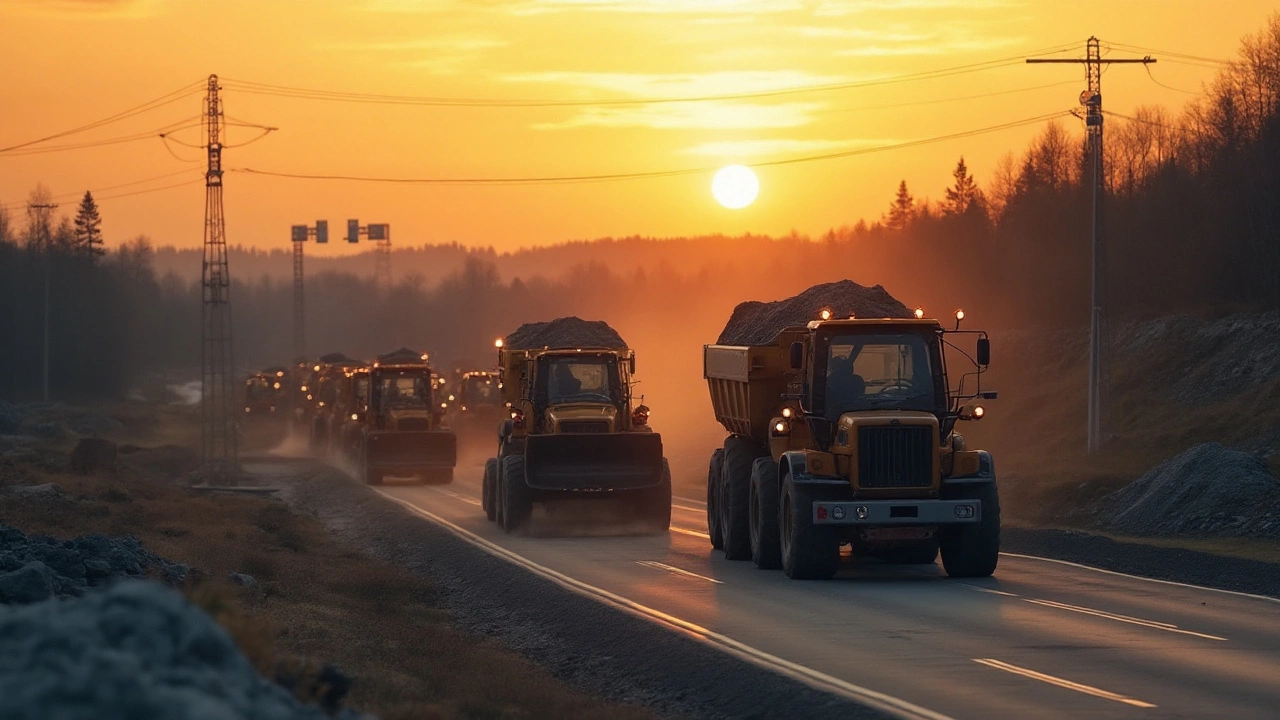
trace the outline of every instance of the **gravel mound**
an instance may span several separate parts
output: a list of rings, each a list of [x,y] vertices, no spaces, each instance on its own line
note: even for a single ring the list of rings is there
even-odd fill
[[[304,706],[285,689],[261,677],[218,623],[175,592],[152,582],[129,581],[79,599],[0,608],[0,716],[12,720],[59,718],[71,720],[98,718],[198,719],[318,720],[331,717],[318,707]],[[335,717],[353,719],[360,716],[345,710]]]
[[[1280,484],[1262,461],[1248,454],[1228,449],[1217,443],[1200,444],[1166,461],[1120,490],[1102,499],[1105,510],[1099,524],[1103,529],[1132,536],[1156,536],[1167,535],[1280,538]]]
[[[526,323],[504,339],[505,347],[513,349],[535,349],[544,348],[561,349],[584,348],[624,348],[629,347],[618,333],[604,321],[587,321],[574,316],[569,316],[542,323]]]
[[[91,588],[106,586],[124,578],[141,577],[149,570],[155,570],[167,580],[176,584],[184,579],[189,569],[185,565],[172,563],[145,550],[137,539],[129,536],[115,537],[88,535],[65,541],[43,536],[28,536],[13,528],[0,524],[0,604],[19,604],[37,602],[53,597],[79,597]]]
[[[748,301],[737,305],[716,343],[722,345],[764,345],[772,342],[783,329],[803,325],[818,318],[823,307],[831,309],[835,318],[851,316],[873,318],[908,318],[913,315],[905,305],[893,297],[880,285],[869,288],[847,280],[813,286],[793,297],[773,302]]]

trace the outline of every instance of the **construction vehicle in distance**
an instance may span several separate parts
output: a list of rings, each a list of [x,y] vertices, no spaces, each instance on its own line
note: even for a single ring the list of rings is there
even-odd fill
[[[338,397],[350,371],[367,365],[363,361],[355,360],[337,352],[321,357],[321,362],[316,366],[313,397],[315,405],[311,415],[311,447],[313,451],[324,451],[330,448],[330,432],[335,424],[335,414]]]
[[[502,385],[497,371],[478,371],[455,372],[450,394],[450,423],[461,439],[477,442],[489,442],[504,418],[506,408],[502,395]]]
[[[301,431],[310,434],[312,417],[316,408],[315,398],[320,367],[319,363],[315,363],[300,357],[289,370],[287,375],[289,404],[291,412],[291,419],[295,431]]]
[[[439,383],[428,362],[428,355],[403,348],[379,357],[368,370],[368,403],[364,410],[351,413],[360,425],[355,454],[362,478],[369,485],[379,485],[388,476],[414,476],[425,483],[447,483],[452,481],[457,455],[457,437],[443,423],[449,403],[439,397]]]
[[[708,472],[707,516],[712,545],[733,560],[753,559],[759,568],[783,568],[790,578],[826,579],[838,572],[841,544],[850,543],[854,556],[878,556],[890,562],[932,564],[940,551],[945,572],[954,577],[987,577],[995,571],[999,550],[1000,508],[992,457],[985,451],[969,449],[955,422],[981,419],[985,411],[976,401],[995,398],[995,393],[981,391],[980,378],[990,361],[990,343],[984,332],[958,330],[964,313],[957,310],[954,331],[916,310],[912,318],[836,319],[828,309],[805,325],[783,327],[770,343],[704,346],[704,367],[715,415],[731,436],[712,455]],[[953,388],[947,369],[947,347],[973,365]],[[977,338],[974,354],[958,350],[948,338],[964,332]],[[976,384],[972,393],[964,392],[965,379]]]
[[[254,420],[277,417],[276,413],[282,407],[285,396],[282,382],[283,376],[277,377],[274,372],[264,371],[249,376],[245,381],[243,410],[247,419]]]
[[[634,403],[631,388],[636,355],[617,338],[612,347],[520,347],[498,339],[499,385],[507,414],[500,428],[498,454],[486,461],[481,502],[487,517],[511,533],[530,520],[534,503],[571,499],[620,499],[637,512],[645,523],[662,532],[669,530],[671,510],[671,479],[660,436],[649,427],[649,407]],[[567,317],[550,324],[583,320]]]
[[[329,423],[328,434],[330,451],[336,453],[341,459],[356,461],[361,439],[361,434],[363,426],[362,417],[368,411],[370,391],[370,368],[365,365],[346,369],[340,377],[335,378],[336,389],[332,411],[329,415]]]

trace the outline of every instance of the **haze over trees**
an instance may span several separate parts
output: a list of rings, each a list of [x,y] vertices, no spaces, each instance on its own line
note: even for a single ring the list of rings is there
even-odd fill
[[[713,339],[735,303],[748,299],[776,299],[813,284],[843,278],[884,286],[905,302],[941,316],[960,306],[985,327],[1082,326],[1088,323],[1090,198],[1082,129],[1051,122],[1025,150],[1001,157],[992,176],[979,183],[960,156],[950,186],[938,190],[936,203],[913,196],[904,178],[884,217],[833,229],[819,237],[612,238],[503,253],[448,244],[394,251],[395,288],[381,290],[372,284],[372,255],[307,261],[308,344],[312,355],[336,350],[364,357],[403,345],[421,346],[450,361],[489,364],[492,339],[528,321],[568,314],[607,319],[643,351],[652,373],[655,353],[692,361],[702,343]],[[1216,314],[1280,309],[1280,79],[1280,20],[1279,14],[1260,32],[1244,40],[1239,55],[1180,113],[1153,107],[1106,119],[1106,293],[1112,318],[1137,318],[1170,313]],[[119,394],[140,374],[159,368],[199,367],[199,250],[154,249],[141,237],[95,259],[97,210],[86,194],[75,222],[46,213],[0,214],[0,333],[9,349],[0,355],[0,397],[29,396],[39,388],[44,267],[50,270],[54,394]],[[232,250],[236,359],[247,369],[289,360],[292,344],[292,289],[288,248],[277,251]],[[39,186],[30,201],[49,195]]]

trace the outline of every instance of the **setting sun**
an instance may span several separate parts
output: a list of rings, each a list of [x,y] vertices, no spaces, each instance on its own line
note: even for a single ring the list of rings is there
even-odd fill
[[[757,197],[759,190],[759,183],[757,177],[751,169],[743,165],[730,165],[719,170],[714,177],[712,184],[712,193],[716,200],[723,206],[730,209],[741,209],[751,204]]]

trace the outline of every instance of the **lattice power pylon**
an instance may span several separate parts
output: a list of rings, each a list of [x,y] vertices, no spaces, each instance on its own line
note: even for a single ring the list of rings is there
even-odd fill
[[[233,483],[239,471],[236,427],[234,370],[232,338],[232,317],[229,297],[230,284],[222,191],[222,134],[223,118],[217,75],[210,75],[204,117],[208,162],[206,176],[206,198],[202,276],[202,385],[203,459],[207,482]]]

